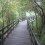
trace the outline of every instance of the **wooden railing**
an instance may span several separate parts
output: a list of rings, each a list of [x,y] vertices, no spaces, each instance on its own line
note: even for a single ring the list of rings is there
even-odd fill
[[[14,28],[19,22],[19,20],[15,20],[17,21],[14,21],[9,24],[1,29],[0,30],[0,45],[4,45],[3,44],[5,40],[7,36],[8,38],[8,36],[10,33],[10,31],[11,33]]]
[[[30,25],[30,20],[27,20],[27,26],[30,34],[31,40],[31,44],[34,45],[40,45],[40,44],[35,35],[33,31],[32,32],[33,29]]]

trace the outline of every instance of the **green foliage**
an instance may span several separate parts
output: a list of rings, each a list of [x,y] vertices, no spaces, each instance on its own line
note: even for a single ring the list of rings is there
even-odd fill
[[[3,19],[0,18],[0,29],[3,24]]]
[[[42,36],[42,41],[45,41],[45,35]]]
[[[38,11],[40,11],[40,9],[38,7],[36,7],[36,5],[33,3],[34,0],[0,0],[0,28],[2,28],[2,26],[8,25],[10,23],[17,19],[17,18],[23,19],[23,17],[25,15],[26,11],[28,11],[28,10],[33,10],[35,12],[35,9],[34,9],[35,7],[38,9]],[[41,26],[42,26],[42,19],[41,16],[40,16],[39,15],[37,16],[37,23],[36,23],[36,17],[35,20],[33,21],[33,26],[31,22],[31,27],[33,27],[33,30],[35,34],[38,35],[39,38],[40,33],[42,31],[42,27]],[[40,0],[43,3],[40,5],[42,7],[45,13],[45,0]],[[45,35],[43,35],[42,40],[45,40]],[[5,24],[3,25],[3,23]],[[39,12],[39,13],[41,13]]]

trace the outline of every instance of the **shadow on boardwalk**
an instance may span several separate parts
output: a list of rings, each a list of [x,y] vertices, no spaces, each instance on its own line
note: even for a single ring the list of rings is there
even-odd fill
[[[30,37],[29,33],[27,29],[27,21],[25,20],[26,21],[19,22],[19,24],[17,26],[8,37],[4,43],[4,45],[31,45]]]

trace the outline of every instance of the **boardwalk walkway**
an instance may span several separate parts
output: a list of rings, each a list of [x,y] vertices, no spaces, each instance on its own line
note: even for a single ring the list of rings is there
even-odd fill
[[[4,45],[31,45],[30,37],[29,33],[27,29],[27,21],[26,20],[24,21],[19,23],[17,26],[8,37],[4,43]]]

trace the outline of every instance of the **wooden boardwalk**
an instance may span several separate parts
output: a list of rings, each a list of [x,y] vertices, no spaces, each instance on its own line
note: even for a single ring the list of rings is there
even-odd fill
[[[27,29],[27,21],[26,20],[24,21],[19,23],[17,26],[8,37],[5,41],[4,44],[5,45],[31,45],[31,42],[29,33]]]

